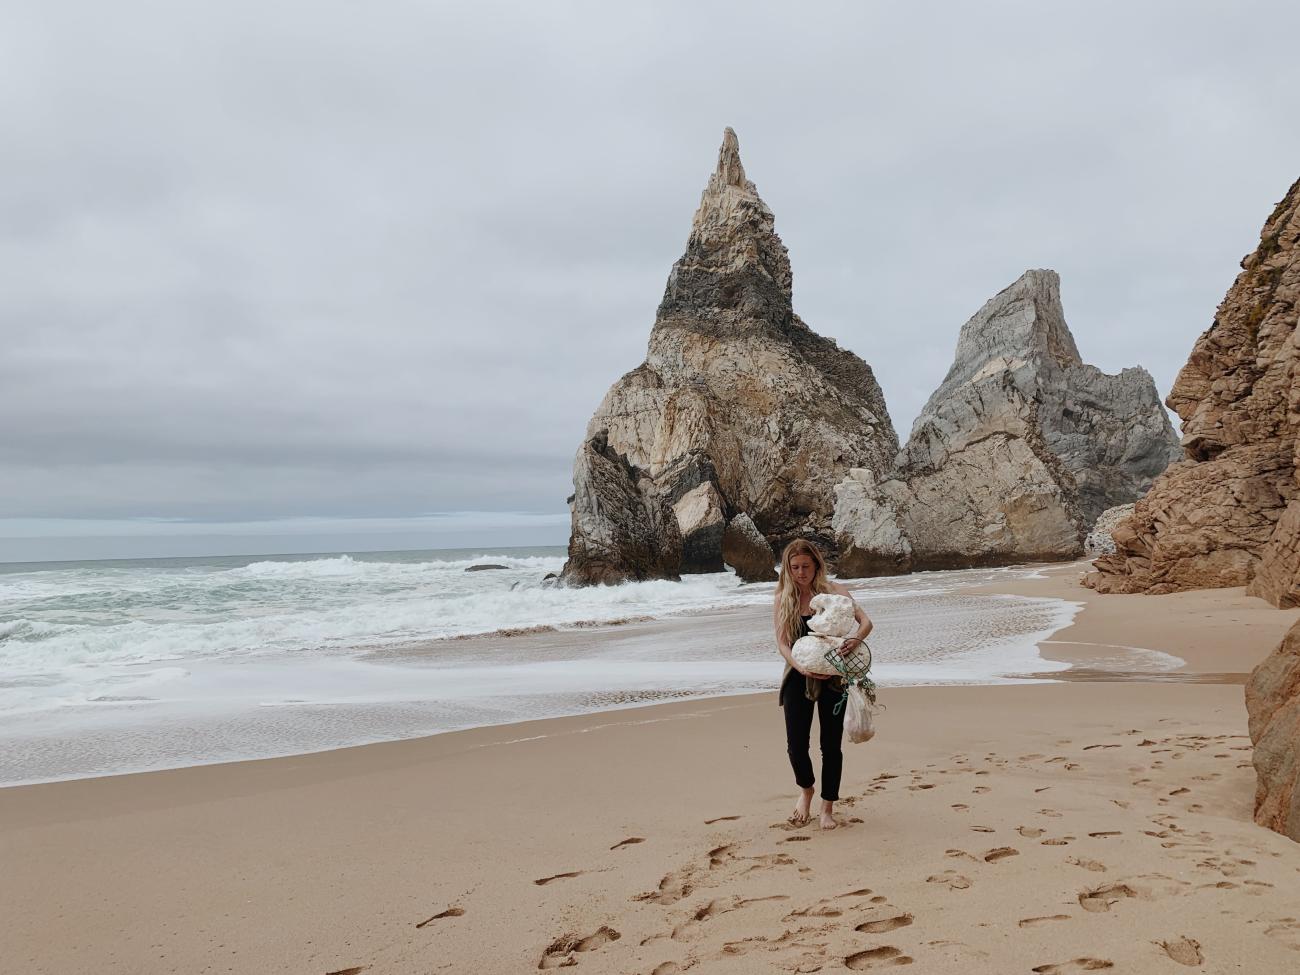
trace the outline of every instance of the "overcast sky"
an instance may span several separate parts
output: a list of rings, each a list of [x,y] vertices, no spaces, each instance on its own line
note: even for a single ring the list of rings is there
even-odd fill
[[[1067,317],[1084,358],[1109,372],[1141,363],[1166,393],[1275,203],[1300,173],[1300,6],[1292,2],[650,3],[226,2],[10,0],[0,8],[0,533],[0,559],[76,556],[66,541],[44,550],[36,535],[99,536],[94,555],[162,552],[146,538],[104,544],[113,535],[237,535],[299,536],[306,551],[341,532],[387,532],[414,545],[565,541],[571,458],[605,389],[642,361],[656,306],[728,124],[738,130],[743,160],[792,255],[795,311],[873,365],[901,438],[949,365],[961,323],[1028,267],[1058,270]]]

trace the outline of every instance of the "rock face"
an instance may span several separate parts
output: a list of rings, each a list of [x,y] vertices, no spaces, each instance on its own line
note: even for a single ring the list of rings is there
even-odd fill
[[[792,273],[786,249],[774,231],[773,216],[745,175],[735,135],[729,128],[694,219],[686,250],[671,271],[650,337],[646,361],[614,384],[592,418],[575,464],[570,557],[563,576],[571,583],[639,578],[630,568],[641,565],[658,577],[723,569],[723,532],[736,515],[746,514],[769,544],[778,548],[794,537],[809,537],[830,549],[834,485],[853,467],[881,471],[890,465],[898,444],[878,385],[867,363],[810,330],[792,311]],[[653,563],[640,555],[654,540],[641,525],[642,512],[657,511],[666,504],[681,540],[679,562],[662,553]]]
[[[570,500],[573,527],[567,559],[561,578],[567,584],[605,584],[661,578],[676,579],[681,559],[681,539],[673,512],[651,480],[629,464],[625,458],[610,446],[602,431],[585,442],[574,462],[575,493]]]
[[[1135,505],[1131,503],[1111,508],[1102,513],[1085,539],[1084,544],[1085,554],[1090,557],[1112,553],[1116,550],[1112,532],[1115,526],[1132,515]]]
[[[1242,261],[1242,270],[1217,310],[1213,324],[1197,341],[1167,400],[1182,419],[1184,460],[1169,469],[1136,506],[1133,516],[1115,528],[1116,553],[1099,558],[1084,583],[1102,592],[1161,593],[1194,588],[1248,585],[1248,592],[1283,607],[1300,604],[1300,494],[1297,490],[1297,429],[1300,425],[1300,354],[1295,337],[1300,300],[1300,181],[1296,182],[1266,222],[1258,249]]]
[[[743,582],[759,582],[776,581],[778,577],[775,567],[775,557],[770,545],[746,513],[742,512],[734,517],[723,532],[721,553],[723,561],[734,569]]]
[[[841,552],[839,575],[1074,558],[1081,552],[1084,534],[1104,510],[1138,498],[1178,453],[1176,440],[1149,373],[1134,367],[1112,376],[1083,363],[1064,318],[1056,272],[1032,269],[992,299],[962,327],[953,366],[924,408],[888,479],[855,471],[837,487],[836,533]]]
[[[1249,715],[1249,733],[1254,744],[1253,763],[1257,773],[1255,821],[1300,842],[1300,622],[1291,628],[1275,652],[1255,669],[1246,687],[1246,702]]]

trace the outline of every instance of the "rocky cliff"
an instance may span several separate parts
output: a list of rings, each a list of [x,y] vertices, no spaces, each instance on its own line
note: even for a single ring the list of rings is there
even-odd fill
[[[835,527],[841,551],[840,575],[868,575],[887,571],[1071,558],[1081,554],[1083,537],[1104,510],[1138,498],[1178,453],[1176,440],[1149,373],[1134,367],[1110,376],[1083,362],[1064,318],[1056,272],[1032,269],[989,301],[961,330],[953,365],[920,414],[890,476],[881,482],[869,473],[855,471],[839,485]]]
[[[1170,468],[1135,507],[1134,515],[1114,528],[1115,553],[1098,559],[1084,583],[1102,592],[1161,593],[1194,588],[1248,585],[1248,591],[1282,607],[1300,602],[1300,496],[1297,491],[1297,430],[1300,426],[1300,352],[1295,339],[1300,296],[1300,181],[1296,182],[1266,222],[1258,248],[1242,261],[1242,269],[1217,311],[1213,324],[1197,341],[1167,400],[1182,419],[1184,460]]]
[[[571,583],[607,582],[722,569],[722,539],[728,524],[743,513],[774,550],[800,535],[832,548],[833,487],[852,467],[881,472],[891,464],[898,443],[872,370],[863,360],[810,330],[792,310],[792,272],[786,248],[774,230],[774,217],[744,173],[734,132],[727,128],[717,161],[695,214],[685,252],[672,268],[650,337],[646,361],[614,384],[593,416],[575,462],[569,559],[562,576]],[[668,509],[681,543],[677,560],[667,551],[657,564],[634,555],[645,550],[656,513]]]

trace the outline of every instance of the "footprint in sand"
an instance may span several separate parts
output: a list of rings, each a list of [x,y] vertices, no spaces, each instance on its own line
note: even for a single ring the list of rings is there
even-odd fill
[[[1300,924],[1295,917],[1272,918],[1261,918],[1247,923],[1254,924],[1260,923],[1266,925],[1264,933],[1267,936],[1275,939],[1291,950],[1300,951]]]
[[[735,821],[741,818],[739,815],[729,815],[713,818],[704,822],[705,825],[711,825],[720,822],[731,821]]]
[[[842,916],[843,912],[840,908],[835,907],[822,900],[808,907],[790,912],[782,920],[787,922],[795,918],[812,917],[819,917],[834,918]]]
[[[670,872],[661,879],[656,890],[638,895],[632,899],[639,901],[647,901],[664,905],[669,905],[677,902],[690,895],[694,888],[691,882],[691,875],[689,869],[682,869]]]
[[[328,973],[326,975],[359,975],[359,973],[363,972],[370,966],[356,966]]]
[[[1122,831],[1100,831],[1096,832],[1092,832],[1088,833],[1088,836],[1094,838],[1105,838],[1122,835]]]
[[[986,786],[978,786],[972,789],[972,794],[980,795],[985,794],[991,791],[991,788]]]
[[[988,863],[996,863],[1008,858],[1020,855],[1019,851],[1010,847],[1000,847],[988,851],[983,854],[984,861]]]
[[[585,937],[567,936],[556,939],[545,951],[538,965],[541,970],[571,966],[577,964],[577,959],[573,957],[574,953],[593,951],[621,938],[621,933],[607,926],[602,926],[594,933]]]
[[[1053,838],[1050,837],[1040,841],[1040,845],[1053,846],[1061,846],[1068,845],[1071,838],[1067,837]]]
[[[651,975],[679,975],[683,970],[677,962],[669,961],[660,964],[653,969]]]
[[[726,860],[733,857],[734,844],[724,844],[710,850],[707,854],[710,870],[722,866]]]
[[[880,934],[887,933],[912,924],[914,920],[914,916],[910,912],[893,917],[874,921],[865,922],[856,926],[854,930],[858,932],[870,934]]]
[[[1183,936],[1172,940],[1156,942],[1162,948],[1168,957],[1174,961],[1185,966],[1192,967],[1200,966],[1205,960],[1198,941]]]
[[[544,886],[557,880],[574,878],[582,875],[582,871],[569,872],[561,873],[551,876],[534,880],[533,882],[535,885]]]
[[[1058,915],[1044,916],[1022,919],[1018,922],[1018,926],[1022,928],[1034,927],[1051,922],[1071,920],[1070,916],[1063,914],[1056,914]]]
[[[1060,818],[1062,814],[1055,810],[1045,808],[1038,811],[1040,815],[1050,818]]]
[[[864,888],[848,892],[837,896],[842,898],[853,897],[864,897],[869,896],[874,892],[868,888]]]
[[[1018,828],[1018,832],[1022,837],[1029,838],[1039,838],[1044,832],[1044,830],[1040,828],[1036,828],[1021,826]]]
[[[1038,966],[1031,970],[1038,975],[1072,975],[1072,973],[1109,969],[1114,967],[1112,961],[1092,958],[1078,958],[1063,963]]]
[[[934,883],[947,885],[951,890],[960,890],[969,888],[972,885],[970,879],[952,870],[947,870],[939,874],[932,875],[926,878],[928,883]]]
[[[671,933],[671,939],[678,941],[688,941],[693,939],[701,924],[712,918],[739,908],[741,904],[737,898],[726,900],[712,900],[696,909],[688,920],[674,927]]]
[[[791,899],[788,895],[776,894],[778,895],[772,895],[760,897],[740,899],[736,901],[736,907],[744,907],[756,903],[775,901],[782,901]]]
[[[811,837],[807,835],[792,835],[778,842],[786,843],[791,842],[809,841]]]
[[[615,850],[628,846],[642,843],[646,840],[641,837],[629,837],[610,847],[610,851]]]
[[[877,948],[870,949],[847,956],[844,960],[846,967],[855,971],[871,970],[878,968],[912,964],[914,959],[904,954],[898,948],[891,946],[882,946]]]
[[[1079,904],[1087,911],[1096,913],[1109,912],[1112,906],[1123,899],[1136,897],[1138,893],[1126,884],[1113,884],[1080,893],[1078,897]]]
[[[968,811],[970,807],[965,804],[957,803],[959,804],[952,804],[950,808],[951,808],[955,811],[963,812],[964,811]]]
[[[1107,869],[1105,865],[1097,861],[1085,858],[1075,857],[1068,857],[1065,862],[1072,865],[1078,866],[1091,871],[1098,872],[1106,872]]]
[[[459,907],[451,907],[415,925],[416,929],[423,928],[434,921],[446,918],[459,917],[464,915],[465,911]]]

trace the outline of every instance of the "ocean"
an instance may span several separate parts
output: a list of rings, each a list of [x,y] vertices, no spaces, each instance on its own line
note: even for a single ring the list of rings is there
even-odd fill
[[[0,564],[0,786],[299,753],[466,728],[663,701],[774,689],[782,669],[769,629],[773,585],[744,585],[730,572],[610,587],[563,589],[544,578],[563,567],[563,547]],[[875,620],[873,675],[882,688],[912,684],[999,683],[1061,667],[1040,657],[1034,644],[1070,622],[1077,603],[971,593],[972,586],[1033,573],[1024,567],[925,573],[861,582],[857,598]]]

